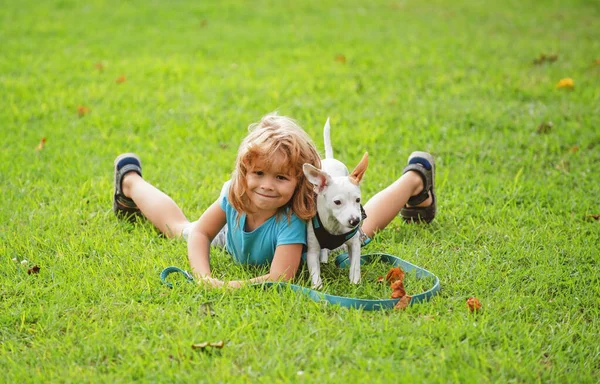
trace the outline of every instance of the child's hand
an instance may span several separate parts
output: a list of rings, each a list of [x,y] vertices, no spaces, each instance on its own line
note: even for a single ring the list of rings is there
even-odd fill
[[[240,288],[244,283],[244,281],[230,281],[226,283],[226,282],[207,276],[203,277],[198,278],[198,284],[205,284],[211,287],[216,288],[224,287],[229,288]]]
[[[222,281],[208,276],[204,276],[206,277],[202,277],[198,280],[198,284],[205,284],[211,287],[216,288],[222,287],[226,284]]]
[[[228,283],[227,281],[226,287],[233,288],[240,288],[243,284],[242,282],[238,281],[229,281]]]

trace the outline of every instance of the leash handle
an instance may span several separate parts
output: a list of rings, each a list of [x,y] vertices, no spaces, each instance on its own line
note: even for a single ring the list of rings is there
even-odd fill
[[[162,271],[160,275],[160,278],[163,284],[170,288],[173,288],[173,284],[169,282],[166,281],[167,276],[173,273],[180,273],[184,275],[187,281],[192,282],[193,282],[194,279],[192,275],[188,272],[177,267],[173,266],[169,266]]]

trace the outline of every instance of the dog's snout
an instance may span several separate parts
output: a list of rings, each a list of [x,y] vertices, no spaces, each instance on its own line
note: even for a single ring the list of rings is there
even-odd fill
[[[360,222],[360,218],[356,217],[352,217],[349,221],[350,226],[353,227],[357,226]]]

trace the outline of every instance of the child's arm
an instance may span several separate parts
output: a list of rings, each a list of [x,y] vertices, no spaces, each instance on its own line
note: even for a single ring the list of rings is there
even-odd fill
[[[271,264],[270,270],[268,274],[260,276],[247,280],[229,281],[226,286],[237,288],[246,283],[258,283],[270,281],[272,282],[283,281],[288,281],[294,277],[299,267],[301,259],[304,244],[286,244],[277,246],[275,251],[274,258]]]
[[[210,278],[210,268],[209,259],[211,242],[226,223],[226,216],[220,205],[219,201],[216,201],[203,213],[199,219],[193,226],[189,234],[188,241],[188,256],[192,272],[195,276],[201,279],[214,280]]]

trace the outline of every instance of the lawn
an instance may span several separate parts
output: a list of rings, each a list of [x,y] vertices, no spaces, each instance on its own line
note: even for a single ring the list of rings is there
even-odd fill
[[[0,8],[0,294],[0,383],[70,382],[428,382],[598,382],[600,378],[600,80],[599,4],[593,1],[333,1],[57,1],[6,0]],[[112,211],[112,161],[119,152],[134,151],[143,159],[144,177],[173,197],[193,220],[214,201],[233,168],[237,148],[249,124],[274,110],[297,119],[322,151],[322,126],[329,115],[336,158],[355,165],[366,150],[371,158],[362,188],[365,199],[398,178],[412,150],[431,151],[437,162],[438,215],[431,225],[406,225],[398,218],[363,251],[389,253],[427,269],[440,278],[442,291],[430,301],[401,310],[365,311],[318,303],[288,290],[245,288],[238,290],[207,289],[176,278],[173,290],[162,285],[158,274],[169,265],[189,269],[185,242],[161,238],[148,222],[129,223],[116,219]],[[350,287],[346,271],[327,266],[324,289],[336,294],[388,297],[389,291],[375,279],[387,266],[367,267],[360,287]],[[230,279],[254,277],[261,271],[232,264],[227,255],[215,251],[212,262],[216,275]],[[469,297],[478,297],[483,309],[472,314],[464,304]],[[192,349],[194,343],[224,341],[223,348]],[[412,295],[428,287],[408,278],[407,289]],[[298,283],[307,285],[306,270],[300,271]],[[574,86],[558,87],[560,80],[570,78]]]

